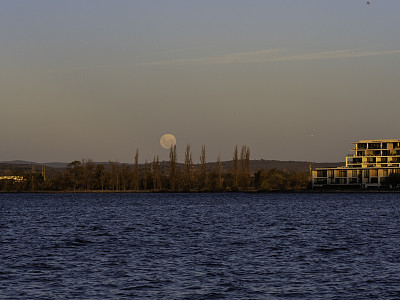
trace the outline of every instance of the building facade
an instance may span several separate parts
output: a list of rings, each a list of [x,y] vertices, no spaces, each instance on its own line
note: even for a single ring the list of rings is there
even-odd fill
[[[390,174],[395,173],[400,174],[400,139],[386,139],[382,140],[361,140],[355,144],[355,147],[350,151],[354,152],[346,157],[346,165],[342,167],[332,168],[318,168],[312,171],[312,184],[313,188],[330,186],[335,187],[341,186],[366,188],[373,187],[378,188],[385,184],[385,182]]]

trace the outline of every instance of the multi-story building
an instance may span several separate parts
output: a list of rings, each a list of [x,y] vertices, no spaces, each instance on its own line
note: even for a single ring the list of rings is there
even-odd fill
[[[351,186],[364,188],[373,187],[381,187],[391,173],[400,173],[400,139],[385,139],[383,140],[361,140],[357,142],[352,150],[354,153],[346,157],[346,165],[341,167],[333,168],[318,168],[312,171],[312,187],[341,186]]]

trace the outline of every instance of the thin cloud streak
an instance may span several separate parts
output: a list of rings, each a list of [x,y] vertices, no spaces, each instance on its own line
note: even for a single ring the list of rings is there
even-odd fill
[[[70,72],[89,71],[106,69],[125,68],[130,68],[134,66],[130,64],[111,64],[109,65],[96,65],[90,66],[76,67],[72,67],[58,68],[46,70],[47,73],[57,73]]]
[[[302,61],[320,60],[329,59],[352,58],[382,55],[400,54],[400,50],[378,51],[369,51],[357,49],[329,51],[292,55],[284,55],[282,49],[268,49],[264,50],[247,52],[235,53],[222,56],[212,56],[206,57],[158,61],[146,63],[145,65],[198,65],[221,64],[244,63],[258,63],[279,62]]]
[[[267,49],[265,50],[256,51],[237,53],[229,54],[222,56],[214,56],[195,58],[182,59],[170,60],[158,61],[146,63],[146,65],[159,65],[182,64],[224,64],[235,63],[252,62],[256,62],[262,60],[266,60],[270,58],[272,54],[277,53],[281,51],[280,49]]]

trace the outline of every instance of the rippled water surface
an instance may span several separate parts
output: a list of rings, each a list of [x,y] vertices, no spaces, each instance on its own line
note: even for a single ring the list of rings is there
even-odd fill
[[[0,299],[122,299],[126,298],[205,299],[276,299],[280,298],[305,299],[400,299],[400,194],[374,194],[0,194]]]

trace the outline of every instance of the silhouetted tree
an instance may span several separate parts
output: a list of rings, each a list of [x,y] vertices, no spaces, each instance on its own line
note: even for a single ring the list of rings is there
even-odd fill
[[[72,183],[72,187],[73,191],[79,190],[82,186],[82,165],[80,161],[76,160],[68,164],[67,169],[68,174],[69,172],[70,178],[70,182]]]
[[[190,191],[192,187],[193,181],[193,167],[192,154],[190,149],[190,145],[187,145],[185,153],[184,172],[183,177],[183,181],[182,185],[184,190],[186,191]]]
[[[161,188],[160,169],[159,158],[157,154],[156,158],[155,156],[153,162],[151,169],[153,185],[153,189],[156,190],[162,189]]]
[[[175,191],[177,187],[176,185],[177,183],[177,165],[176,167],[177,162],[177,158],[176,145],[172,147],[171,146],[170,152],[169,171],[169,176],[170,190]]]
[[[96,178],[99,184],[100,189],[103,191],[105,186],[105,183],[107,179],[107,173],[103,164],[98,164],[100,165],[97,165],[95,170]]]
[[[129,166],[127,164],[123,164],[121,167],[121,173],[120,175],[122,188],[123,190],[127,190],[129,187],[129,182],[131,182],[132,178],[131,174],[131,170]]]
[[[133,180],[133,184],[134,190],[138,190],[139,188],[139,170],[138,165],[139,153],[139,149],[136,149],[135,160],[134,167]]]
[[[241,148],[240,163],[241,167],[240,171],[241,185],[245,190],[249,187],[250,183],[250,170],[249,166],[250,154],[250,149],[245,145]]]
[[[87,191],[92,189],[94,184],[94,174],[95,166],[92,159],[82,159],[82,188]]]
[[[120,190],[120,167],[118,162],[114,162],[110,161],[109,164],[111,168],[111,172],[110,185],[113,190]]]
[[[236,145],[235,147],[234,154],[232,162],[233,164],[233,188],[236,189],[238,188],[239,170],[238,154],[238,150]]]
[[[200,165],[199,184],[199,189],[201,190],[205,189],[207,183],[206,182],[206,174],[207,176],[206,167],[206,149],[204,145],[202,145],[202,147],[200,159]]]
[[[143,172],[143,189],[146,190],[148,189],[148,174],[147,159],[145,161]]]
[[[216,186],[218,191],[221,191],[223,187],[222,170],[221,156],[222,155],[218,154],[217,163],[217,182]]]

